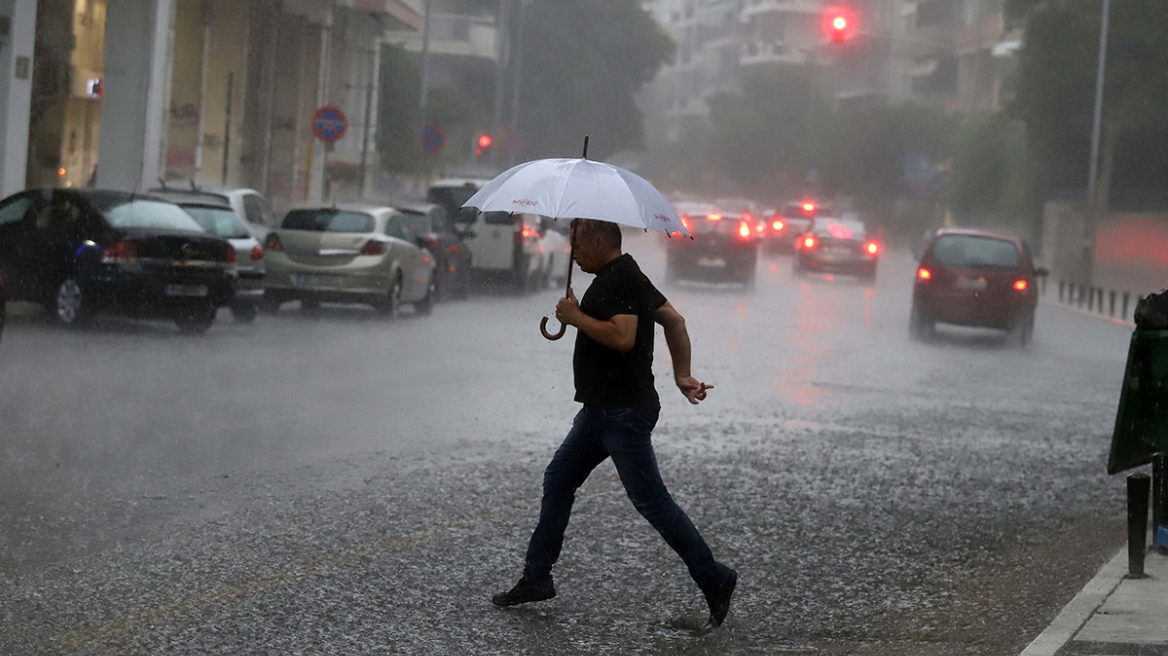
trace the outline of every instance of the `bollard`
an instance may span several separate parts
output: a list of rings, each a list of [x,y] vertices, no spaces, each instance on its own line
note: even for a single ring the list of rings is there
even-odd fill
[[[1043,297],[1047,296],[1046,295],[1047,289],[1047,283],[1048,275],[1045,275],[1040,278],[1040,292]]]
[[[1122,318],[1126,321],[1129,316],[1128,311],[1130,296],[1130,292],[1125,291],[1122,296],[1122,305],[1123,311]]]
[[[1117,293],[1113,289],[1109,293],[1109,316],[1114,317],[1116,308]]]
[[[1159,527],[1168,526],[1168,482],[1165,478],[1168,465],[1168,454],[1161,452],[1153,455],[1152,460],[1153,471],[1152,488],[1152,524],[1153,544],[1158,545],[1156,537],[1159,532]],[[1159,545],[1160,550],[1168,545]]]
[[[1146,473],[1136,473],[1127,476],[1128,528],[1128,557],[1129,565],[1128,578],[1138,579],[1145,577],[1144,568],[1148,522],[1148,502],[1150,483],[1150,479]]]
[[[1058,299],[1059,303],[1064,302],[1064,297],[1065,281],[1060,279],[1059,282],[1059,294]]]
[[[1104,291],[1102,288],[1098,288],[1097,292],[1098,296],[1098,300],[1097,307],[1100,314],[1103,314],[1104,310]]]
[[[1088,298],[1087,307],[1088,311],[1094,311],[1095,289],[1096,288],[1088,286],[1086,290],[1088,294]]]

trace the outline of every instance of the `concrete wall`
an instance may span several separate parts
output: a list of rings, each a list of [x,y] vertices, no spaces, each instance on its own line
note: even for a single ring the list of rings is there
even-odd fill
[[[9,195],[23,189],[25,184],[28,149],[30,117],[31,80],[37,6],[36,0],[0,0],[0,14],[10,18],[11,30],[0,46],[0,154],[0,197]],[[17,60],[21,60],[22,75],[17,75]]]

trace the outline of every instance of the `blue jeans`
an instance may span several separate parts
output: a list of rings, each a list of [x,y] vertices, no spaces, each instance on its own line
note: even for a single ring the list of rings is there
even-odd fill
[[[541,511],[538,524],[532,535],[526,555],[524,578],[529,584],[548,585],[552,583],[551,571],[560,554],[576,491],[596,466],[611,456],[627,493],[634,506],[650,523],[685,563],[694,581],[701,587],[722,584],[729,569],[715,560],[711,551],[689,518],[671,497],[661,478],[651,440],[651,433],[658,419],[660,407],[655,405],[641,408],[604,408],[585,406],[575,417],[572,428],[545,471]]]

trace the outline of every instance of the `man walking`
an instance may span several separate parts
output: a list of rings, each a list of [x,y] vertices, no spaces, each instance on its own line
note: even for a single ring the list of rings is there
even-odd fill
[[[703,592],[710,609],[709,627],[720,626],[726,616],[737,581],[736,571],[716,561],[697,529],[667,491],[659,472],[650,436],[661,410],[652,372],[655,324],[662,324],[673,361],[675,380],[679,389],[694,406],[706,398],[710,387],[690,375],[690,342],[683,318],[645,276],[631,256],[622,252],[620,227],[610,222],[578,219],[573,222],[572,238],[576,261],[583,271],[597,275],[580,303],[572,292],[556,306],[556,319],[578,329],[573,362],[577,402],[583,403],[570,431],[545,471],[540,516],[527,550],[523,576],[512,590],[493,596],[492,603],[503,607],[549,599],[556,596],[551,571],[560,553],[576,491],[596,466],[611,456],[631,502],[684,561],[692,578]]]

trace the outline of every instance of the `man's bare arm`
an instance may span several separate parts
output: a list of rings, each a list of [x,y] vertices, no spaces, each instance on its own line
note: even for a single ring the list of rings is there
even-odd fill
[[[670,303],[666,303],[654,313],[654,321],[663,327],[667,343],[673,362],[675,380],[680,390],[692,404],[696,405],[707,397],[707,390],[714,388],[698,380],[691,375],[691,344],[684,318]]]
[[[608,320],[600,320],[583,313],[573,292],[569,289],[568,298],[561,299],[557,305],[556,316],[563,324],[575,326],[594,340],[609,348],[625,353],[631,351],[635,345],[638,320],[637,315],[617,315]]]

